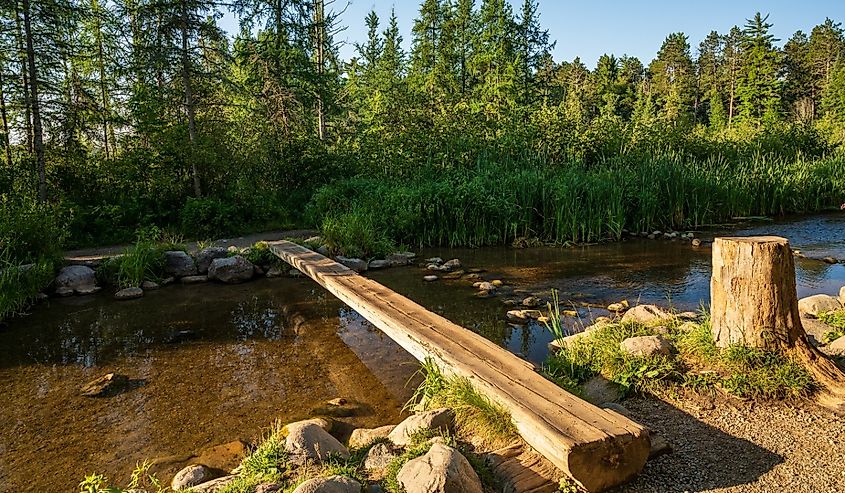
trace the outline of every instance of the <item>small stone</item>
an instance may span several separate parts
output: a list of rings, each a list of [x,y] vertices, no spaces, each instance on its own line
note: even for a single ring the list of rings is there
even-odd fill
[[[74,289],[69,287],[59,287],[55,289],[55,292],[56,296],[62,297],[66,297],[73,296],[74,292]]]
[[[829,264],[836,264],[839,262],[836,258],[828,256],[829,257],[826,257],[822,258],[822,261]]]
[[[629,308],[629,304],[627,300],[623,300],[623,302],[613,303],[607,306],[607,311],[618,313],[623,312]]]
[[[80,391],[80,395],[88,397],[102,397],[116,394],[125,388],[129,382],[129,377],[127,376],[114,373],[109,373],[84,385]]]
[[[175,283],[176,280],[175,277],[170,277],[164,278],[160,284],[162,286],[167,286],[171,284]]]
[[[137,299],[143,297],[144,292],[141,288],[137,287],[130,287],[119,290],[113,297],[117,300],[128,300]]]
[[[263,483],[255,486],[255,493],[276,493],[284,490],[283,484],[279,483]]]
[[[362,488],[361,484],[353,479],[343,476],[336,475],[324,478],[317,478],[306,481],[293,490],[293,493],[360,493]]]
[[[522,302],[522,305],[530,308],[538,307],[542,305],[542,300],[539,298],[534,296],[531,296],[524,298]]]
[[[440,278],[436,275],[427,275],[423,277],[423,280],[426,282],[433,282],[438,280]]]
[[[690,311],[687,311],[679,313],[675,316],[680,320],[691,321],[697,321],[699,318],[699,313],[694,312]]]
[[[375,440],[381,438],[386,438],[395,427],[395,425],[387,425],[373,429],[359,428],[353,430],[349,440],[349,448],[361,448],[367,446]]]
[[[223,491],[239,477],[235,475],[228,475],[205,482],[195,486],[191,487],[189,491],[192,493],[219,493]]]
[[[702,241],[700,239],[696,238],[694,238],[693,240],[692,238],[691,245],[694,247],[699,247],[702,245]]]
[[[439,257],[434,257],[424,260],[428,264],[441,264],[443,263],[443,259]]]
[[[304,274],[300,271],[298,269],[292,268],[293,269],[289,269],[287,273],[289,277],[295,278],[299,278],[303,277]]]
[[[378,443],[371,448],[366,455],[363,463],[365,470],[378,470],[386,468],[397,456],[397,455],[387,443]]]
[[[368,268],[368,262],[362,259],[358,258],[353,258],[341,256],[338,256],[334,259],[339,263],[356,272],[365,272]]]
[[[191,488],[207,482],[214,479],[218,476],[212,469],[206,466],[198,464],[192,464],[179,471],[172,480],[171,485],[172,490],[176,491]]]
[[[521,302],[520,301],[515,299],[510,298],[508,299],[503,299],[502,302],[505,306],[510,307],[512,307],[519,306]]]
[[[671,314],[654,305],[647,305],[639,305],[629,309],[622,318],[622,323],[633,323],[648,324],[672,318]]]
[[[485,290],[480,290],[474,295],[478,298],[485,299],[490,298],[495,296],[494,292],[489,291]]]
[[[483,279],[481,275],[477,273],[473,273],[471,272],[464,276],[463,279],[469,281],[473,282],[475,281],[482,280]]]
[[[524,310],[511,310],[506,313],[506,317],[508,321],[516,323],[526,323],[529,319]]]
[[[150,291],[159,289],[160,286],[156,283],[152,281],[143,281],[141,285],[141,289],[145,291]]]
[[[660,335],[642,336],[627,338],[620,343],[620,348],[622,352],[634,357],[652,357],[660,355],[667,356],[671,354],[671,343],[664,337]]]
[[[461,267],[461,263],[459,259],[452,259],[443,263],[443,267],[450,271]]]
[[[411,261],[415,256],[415,254],[408,252],[398,252],[386,256],[385,260],[392,267],[409,265]]]
[[[99,292],[102,288],[98,286],[84,286],[76,289],[75,293],[79,295],[91,295]]]
[[[492,283],[488,282],[479,282],[473,285],[478,289],[483,291],[487,291],[491,292],[496,291],[497,287]]]
[[[277,278],[285,276],[286,271],[281,268],[277,266],[272,266],[265,272],[265,277],[270,278]],[[294,268],[290,270],[295,270]]]
[[[387,437],[396,445],[404,447],[410,444],[410,437],[419,430],[428,429],[436,431],[445,431],[449,430],[453,427],[455,417],[454,412],[447,408],[441,408],[413,415],[407,418],[394,428]]]
[[[185,276],[180,279],[180,283],[187,285],[199,284],[208,282],[209,279],[207,275],[197,275],[195,276]]]
[[[92,287],[96,285],[96,274],[94,270],[89,267],[80,265],[72,265],[64,267],[60,270],[54,282],[58,292],[60,288],[69,288],[71,294],[76,290],[81,288]]]
[[[424,456],[410,460],[402,467],[397,476],[397,481],[406,493],[483,493],[481,481],[466,458],[453,448],[436,442]]]
[[[544,315],[542,312],[538,310],[522,310],[523,314],[527,317],[534,320],[537,320]]]

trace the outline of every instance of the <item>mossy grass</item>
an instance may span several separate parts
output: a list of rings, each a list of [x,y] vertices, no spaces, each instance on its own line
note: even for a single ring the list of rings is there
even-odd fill
[[[544,366],[544,371],[550,378],[566,387],[586,382],[591,376],[600,375],[618,385],[623,393],[641,393],[659,395],[676,395],[679,391],[712,392],[719,390],[739,398],[778,399],[794,397],[806,397],[816,388],[813,379],[802,365],[779,353],[736,345],[721,350],[716,347],[712,339],[709,319],[697,323],[672,321],[659,327],[633,323],[609,323],[590,330],[556,354],[550,355]],[[619,344],[628,337],[663,334],[677,348],[678,354],[673,356],[636,357],[625,354]]]

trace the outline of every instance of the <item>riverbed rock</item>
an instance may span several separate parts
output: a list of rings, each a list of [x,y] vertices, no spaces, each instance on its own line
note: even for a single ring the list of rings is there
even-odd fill
[[[252,264],[243,257],[239,255],[230,257],[214,259],[211,264],[208,271],[208,278],[220,281],[229,284],[234,284],[244,282],[250,280],[254,274],[254,269]]]
[[[218,493],[223,491],[239,477],[235,475],[226,475],[197,485],[190,488],[190,493]]]
[[[86,286],[75,289],[75,293],[81,296],[94,294],[100,291],[102,288],[98,286]]]
[[[208,247],[203,249],[196,254],[196,266],[199,274],[206,274],[213,260],[220,258],[226,258],[228,255],[228,250],[224,247],[212,246],[214,247]]]
[[[412,435],[421,430],[426,429],[437,431],[446,431],[451,430],[454,425],[455,415],[451,409],[445,408],[441,408],[413,415],[407,418],[398,425],[389,433],[388,438],[393,444],[404,447],[410,444]]]
[[[335,259],[337,262],[343,265],[356,272],[362,272],[367,271],[368,267],[368,262],[359,258],[352,258],[341,256],[337,256]]]
[[[386,268],[391,266],[391,265],[387,260],[375,259],[376,260],[371,260],[368,265],[368,269],[373,269],[373,270]]]
[[[621,319],[622,323],[632,323],[649,324],[672,318],[671,314],[660,308],[655,305],[646,304],[644,305],[638,305],[629,309]]]
[[[129,287],[120,290],[115,293],[114,298],[121,301],[137,299],[144,296],[144,292],[141,288],[137,287]]]
[[[73,296],[75,292],[73,288],[67,287],[57,287],[54,292],[56,296],[61,297],[66,297]]]
[[[129,377],[124,375],[113,373],[109,373],[105,375],[87,383],[80,389],[80,395],[88,397],[102,397],[116,394],[123,390],[129,383]]]
[[[140,287],[145,291],[150,291],[159,289],[161,287],[155,282],[147,280],[142,282]]]
[[[416,255],[411,252],[397,252],[386,256],[385,260],[392,267],[409,265]]]
[[[96,285],[96,274],[94,270],[89,267],[80,265],[71,265],[61,269],[55,280],[56,290],[57,294],[62,293],[68,293],[69,289],[71,294],[77,291],[92,288]]]
[[[453,448],[436,442],[425,455],[407,462],[398,473],[397,480],[407,493],[482,493],[483,489],[479,478],[466,458]]]
[[[381,438],[386,438],[395,427],[394,425],[387,425],[380,427],[371,429],[365,428],[357,428],[353,430],[349,439],[349,448],[359,448],[364,447],[371,443],[375,440]]]
[[[427,264],[441,264],[445,261],[440,257],[432,257],[425,260],[426,265]]]
[[[310,422],[303,422],[298,424],[288,425],[286,429],[288,433],[285,440],[285,448],[294,463],[301,463],[313,461],[323,461],[331,455],[335,455],[345,458],[349,458],[349,451],[335,438],[318,425]]]
[[[624,340],[620,343],[620,348],[622,352],[634,357],[652,357],[660,355],[667,356],[671,354],[671,344],[666,338],[661,335],[654,335],[652,336],[645,336],[631,337]]]
[[[247,444],[240,440],[237,440],[226,443],[206,448],[199,452],[197,457],[192,461],[216,470],[230,471],[238,466],[244,458],[248,455],[249,449]]]
[[[497,286],[490,282],[486,282],[482,281],[475,284],[473,286],[482,291],[484,291],[493,292],[497,290]]]
[[[692,238],[691,245],[694,247],[700,247],[702,244],[702,240],[698,239],[699,238],[694,238],[693,240]]]
[[[423,277],[423,280],[426,282],[433,282],[438,280],[440,278],[436,275],[427,275]]]
[[[525,324],[530,320],[524,310],[511,310],[506,313],[506,317],[508,321],[513,323],[520,324]]]
[[[289,269],[284,269],[277,266],[272,266],[266,271],[265,276],[268,278],[276,278],[283,277]]]
[[[522,305],[529,308],[535,308],[541,306],[543,303],[541,299],[535,296],[528,296],[522,300]]]
[[[459,259],[455,258],[456,259],[451,259],[443,263],[443,267],[450,271],[460,268],[462,264],[461,263]]]
[[[317,478],[306,481],[299,485],[292,493],[360,493],[362,488],[361,484],[353,479],[343,476],[336,475],[324,478]]]
[[[184,468],[177,473],[171,482],[171,488],[175,491],[191,488],[217,478],[220,476],[213,470],[206,466],[198,464],[193,464]]]
[[[180,283],[187,285],[199,284],[208,282],[209,278],[207,275],[196,275],[194,276],[187,276],[180,278]]]
[[[164,269],[167,274],[178,278],[197,274],[197,267],[192,257],[184,251],[169,251],[164,252],[165,262],[165,267]]]
[[[365,469],[370,470],[378,470],[386,468],[397,456],[397,453],[387,443],[379,443],[370,448],[365,457],[363,463]]]
[[[800,313],[816,317],[822,313],[843,309],[843,305],[837,298],[824,294],[815,295],[803,298],[798,301],[798,307]]]
[[[624,312],[629,308],[629,304],[627,300],[623,300],[623,301],[615,303],[611,303],[611,304],[607,306],[607,310],[611,312],[618,313]]]

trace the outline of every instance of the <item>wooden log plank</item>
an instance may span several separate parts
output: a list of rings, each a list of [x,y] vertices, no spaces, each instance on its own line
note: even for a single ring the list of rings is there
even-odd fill
[[[536,372],[534,366],[481,336],[455,324],[372,280],[358,275],[349,269],[323,256],[290,242],[282,241],[268,243],[273,253],[314,280],[377,327],[420,361],[430,358],[446,373],[465,377],[481,392],[510,411],[516,428],[528,444],[571,477],[588,491],[602,491],[631,480],[642,470],[650,449],[648,433],[644,427],[624,416],[604,410],[568,393]]]

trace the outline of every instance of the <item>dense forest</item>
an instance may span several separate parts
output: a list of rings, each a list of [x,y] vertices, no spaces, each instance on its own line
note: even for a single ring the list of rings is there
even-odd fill
[[[425,0],[421,4],[409,45],[403,43],[395,15],[381,20],[374,12],[361,20],[369,35],[351,60],[339,59],[342,5],[326,0],[6,0],[0,4],[0,215],[0,254],[6,262],[31,262],[60,248],[131,241],[139,228],[154,227],[198,239],[282,227],[318,227],[342,251],[370,256],[397,245],[500,245],[523,237],[558,243],[617,239],[624,229],[691,228],[742,215],[816,211],[838,204],[845,195],[845,160],[839,150],[845,140],[845,39],[841,25],[830,19],[783,42],[773,37],[767,15],[756,14],[725,33],[712,32],[696,45],[684,33],[669,33],[653,61],[606,54],[591,69],[578,59],[555,61],[551,53],[554,44],[540,22],[537,0],[525,0],[517,8],[504,0]],[[240,20],[240,33],[229,37],[216,23],[227,8]]]

